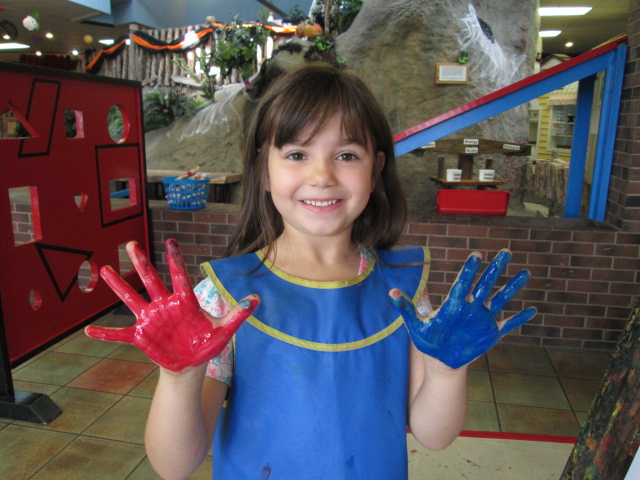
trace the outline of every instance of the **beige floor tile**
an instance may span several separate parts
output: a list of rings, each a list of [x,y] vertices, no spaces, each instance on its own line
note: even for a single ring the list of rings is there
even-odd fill
[[[87,437],[79,437],[52,460],[34,476],[30,480],[84,480],[88,479],[97,480],[125,480],[141,461],[145,454],[143,446],[134,444]]]
[[[469,365],[469,369],[472,370],[488,370],[487,358],[486,354],[482,355],[476,359]]]
[[[17,380],[14,379],[13,385],[15,391],[23,391],[37,393],[41,393],[49,396],[53,393],[62,387],[59,385],[52,385],[43,383],[39,383]]]
[[[128,478],[127,476],[127,480],[161,480],[161,478],[153,469],[147,458],[146,457]],[[189,478],[189,480],[210,480],[212,476],[212,458],[208,455],[200,466]]]
[[[120,344],[112,342],[108,342],[94,339],[83,334],[82,334],[54,348],[56,352],[79,354],[100,357],[105,357],[119,348]]]
[[[564,410],[532,407],[517,405],[512,405],[498,404],[497,406],[501,427],[503,432],[563,436],[577,436],[580,430],[580,426],[572,411]]]
[[[549,356],[559,377],[578,378],[594,379],[598,380],[602,379],[611,361],[611,354],[607,352],[590,351],[580,350],[562,350],[548,349]]]
[[[0,478],[4,480],[20,480],[27,479],[76,438],[76,436],[72,434],[16,425],[8,425],[0,431]]]
[[[157,368],[155,364],[128,361],[105,358],[69,383],[68,386],[73,387],[113,393],[125,394],[130,391],[148,376],[151,372]]]
[[[13,378],[18,380],[57,385],[65,385],[94,365],[100,361],[101,358],[82,355],[69,354],[56,352],[47,352],[46,354],[31,363],[13,374]]]
[[[136,387],[129,393],[129,395],[147,398],[152,398],[156,388],[158,380],[159,374],[159,369],[155,369],[151,374]]]
[[[62,410],[62,414],[43,428],[74,433],[80,433],[93,423],[106,411],[122,398],[121,395],[78,389],[63,387],[50,396],[51,400]],[[29,425],[27,422],[15,422],[16,424]]]
[[[491,372],[496,402],[500,403],[559,409],[570,409],[570,405],[565,396],[558,379],[555,377],[498,372]]]
[[[440,480],[459,480],[463,479],[484,480],[554,480],[559,478],[572,448],[571,444],[459,437],[445,450],[432,452],[421,446],[409,434],[408,438],[409,458],[409,480],[435,479]]]
[[[463,429],[468,431],[495,432],[500,432],[500,427],[495,404],[492,402],[485,402],[469,401],[468,410],[468,418]]]
[[[601,380],[582,379],[564,378],[560,378],[560,381],[573,410],[577,412],[588,412],[595,396],[601,384]]]
[[[488,371],[476,370],[468,370],[468,398],[473,401],[488,402],[493,402],[494,400],[490,376]]]
[[[127,396],[117,403],[84,432],[85,434],[98,437],[135,443],[139,444],[143,444],[144,440],[144,430],[151,402],[149,399]]]
[[[498,344],[487,353],[489,367],[491,371],[497,371],[529,374],[554,376],[555,374],[551,363],[545,349],[522,346],[518,345]]]
[[[119,313],[113,312],[108,314],[97,320],[94,324],[106,327],[115,328],[125,328],[134,325],[136,320],[134,315],[131,313]]]
[[[116,344],[120,346],[108,356],[110,358],[124,360],[135,361],[145,363],[153,363],[153,361],[146,356],[141,350],[134,346],[129,344]]]

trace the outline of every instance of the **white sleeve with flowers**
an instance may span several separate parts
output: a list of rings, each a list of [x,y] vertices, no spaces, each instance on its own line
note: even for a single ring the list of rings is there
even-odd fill
[[[212,281],[208,278],[202,281],[195,287],[194,292],[198,300],[201,307],[211,315],[218,318],[222,317],[229,312],[229,307],[217,290]],[[234,355],[233,346],[233,340],[231,340],[217,357],[211,359],[207,367],[206,374],[207,376],[223,382],[230,385],[232,380]]]

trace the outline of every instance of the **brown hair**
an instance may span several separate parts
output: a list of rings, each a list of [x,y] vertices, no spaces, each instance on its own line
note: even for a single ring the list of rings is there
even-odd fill
[[[372,93],[361,79],[352,74],[324,63],[311,63],[284,75],[274,81],[257,106],[247,132],[245,142],[242,203],[240,214],[225,255],[248,253],[265,247],[269,248],[283,231],[282,217],[276,209],[266,188],[267,176],[268,147],[272,143],[278,148],[297,138],[309,125],[313,125],[310,139],[323,128],[329,119],[338,111],[341,116],[342,127],[349,136],[371,147],[374,155],[380,152],[384,153],[385,163],[377,178],[372,179],[375,186],[365,209],[355,221],[351,236],[353,242],[375,253],[375,249],[388,248],[397,242],[406,220],[406,204],[397,174],[392,133],[385,115]],[[374,176],[379,169],[374,168]]]

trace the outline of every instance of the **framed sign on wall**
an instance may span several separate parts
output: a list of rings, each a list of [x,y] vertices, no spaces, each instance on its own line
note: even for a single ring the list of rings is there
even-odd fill
[[[468,65],[457,63],[437,63],[436,74],[436,84],[464,84],[468,83]]]

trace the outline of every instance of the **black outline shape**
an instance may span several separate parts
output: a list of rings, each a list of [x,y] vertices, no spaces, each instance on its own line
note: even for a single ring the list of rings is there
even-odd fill
[[[18,154],[18,158],[25,158],[37,156],[47,156],[50,154],[56,118],[59,104],[60,94],[62,82],[43,79],[34,78],[32,82],[26,117],[27,121],[30,121],[30,114],[34,98],[34,93],[37,83],[48,83],[57,85],[56,98],[55,97],[54,107],[50,121],[49,139],[47,147],[44,152],[27,153],[23,153],[25,139],[21,140],[20,146]]]
[[[78,280],[78,273],[73,278],[73,279],[64,292],[63,292],[57,282],[53,271],[47,260],[43,250],[50,250],[64,252],[76,255],[85,255],[85,260],[89,260],[94,252],[92,251],[81,250],[67,247],[36,242],[35,245],[37,251],[41,259],[49,277],[61,301],[64,302],[74,285]]]
[[[104,228],[136,218],[144,215],[145,209],[143,203],[142,180],[140,156],[141,146],[139,143],[124,143],[118,144],[95,145],[96,172],[97,176],[98,196],[99,207],[101,222],[101,227]],[[137,160],[136,165],[138,172],[136,179],[136,185],[138,193],[138,204],[123,208],[124,211],[129,208],[138,207],[140,211],[131,215],[105,223],[104,215],[105,209],[102,200],[102,192],[100,171],[99,150],[109,148],[123,148],[126,147],[135,147],[137,150]],[[113,212],[109,205],[109,212]]]

